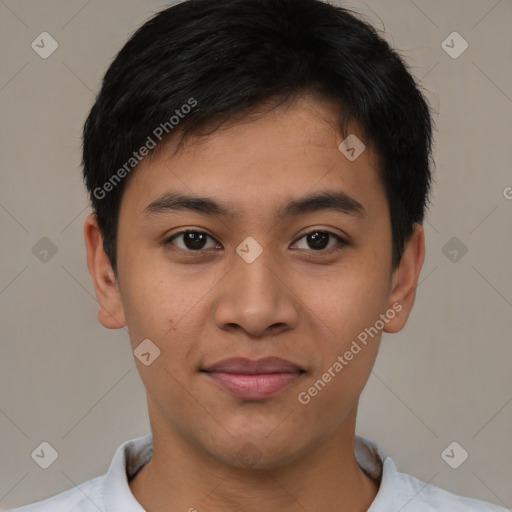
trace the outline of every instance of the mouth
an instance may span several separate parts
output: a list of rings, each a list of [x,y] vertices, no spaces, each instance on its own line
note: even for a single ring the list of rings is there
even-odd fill
[[[253,361],[245,358],[233,358],[224,360],[202,369],[201,371],[224,390],[237,398],[255,400],[267,398],[276,394],[293,383],[306,372],[297,365],[289,361],[274,356]]]

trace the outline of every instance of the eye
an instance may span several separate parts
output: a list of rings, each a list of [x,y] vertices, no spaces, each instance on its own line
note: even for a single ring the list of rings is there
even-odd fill
[[[207,245],[207,239],[214,240],[211,236],[204,232],[191,230],[186,230],[173,235],[165,241],[165,245],[170,244],[176,245],[180,249],[187,251],[193,251],[197,252],[203,249],[220,248],[218,243],[213,243],[209,248]],[[174,240],[179,239],[182,237],[182,244],[174,244]]]
[[[337,241],[339,246],[343,246],[348,245],[346,241],[338,235],[329,231],[321,230],[317,229],[307,233],[300,238],[295,244],[297,245],[301,240],[306,239],[306,243],[310,247],[299,247],[299,249],[310,249],[314,251],[321,251],[330,252],[331,249],[337,249],[331,245],[329,248],[329,238],[332,237]]]
[[[193,230],[187,230],[175,234],[164,241],[165,245],[171,244],[182,250],[190,252],[200,252],[206,249],[223,248],[211,236],[204,232]],[[346,241],[338,235],[329,231],[316,229],[302,236],[295,244],[301,250],[312,250],[318,252],[329,252],[333,249],[336,250],[336,243],[330,244],[330,238],[337,242],[338,247],[347,245]],[[299,246],[301,240],[305,239],[307,246],[303,248]],[[212,241],[208,247],[208,239]],[[175,244],[175,239],[181,242]]]

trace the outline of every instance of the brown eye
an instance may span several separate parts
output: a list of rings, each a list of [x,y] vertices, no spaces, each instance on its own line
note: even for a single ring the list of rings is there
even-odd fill
[[[338,245],[346,245],[346,243],[341,237],[334,233],[328,231],[318,230],[314,230],[302,236],[296,244],[297,246],[301,240],[305,239],[307,247],[299,247],[299,249],[303,249],[317,251],[322,251],[331,249],[335,248],[336,244],[329,246],[330,238],[334,238]]]
[[[180,249],[190,251],[200,251],[206,248],[215,248],[219,245],[213,242],[213,246],[207,247],[208,238],[213,241],[213,238],[209,235],[203,232],[190,230],[188,231],[184,231],[176,234],[171,237],[165,242],[166,244],[170,243],[177,246]],[[175,240],[179,240],[181,237],[181,244],[174,243]]]

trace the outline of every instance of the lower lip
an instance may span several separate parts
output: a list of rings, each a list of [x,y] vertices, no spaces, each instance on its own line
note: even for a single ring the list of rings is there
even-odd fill
[[[275,394],[286,387],[299,378],[303,374],[298,372],[290,373],[252,374],[239,374],[216,372],[206,372],[207,375],[219,384],[226,390],[236,397],[244,399],[261,399],[269,397]]]

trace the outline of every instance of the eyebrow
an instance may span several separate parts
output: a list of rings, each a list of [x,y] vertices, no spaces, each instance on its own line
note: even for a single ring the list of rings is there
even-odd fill
[[[280,221],[287,217],[326,210],[334,211],[362,218],[366,216],[366,211],[360,203],[342,191],[335,191],[329,190],[294,199],[280,207],[276,213],[276,220]],[[178,211],[189,211],[204,215],[212,215],[233,218],[237,215],[236,211],[226,203],[204,196],[194,196],[178,192],[168,192],[145,207],[143,212],[146,217]]]

